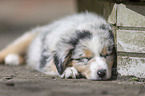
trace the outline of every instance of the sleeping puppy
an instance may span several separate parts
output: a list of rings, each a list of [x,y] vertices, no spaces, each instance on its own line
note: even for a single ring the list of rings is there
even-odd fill
[[[83,13],[75,15],[64,18],[46,26],[38,27],[26,33],[0,52],[0,62],[5,62],[5,64],[10,65],[18,65],[23,64],[26,60],[27,65],[43,73],[50,75],[58,75],[63,78],[76,78],[80,76],[86,77],[87,79],[96,80],[106,80],[111,78],[112,70],[113,67],[116,61],[116,56],[114,40],[114,36],[112,30],[110,26],[103,18],[96,15],[97,14],[89,13]]]

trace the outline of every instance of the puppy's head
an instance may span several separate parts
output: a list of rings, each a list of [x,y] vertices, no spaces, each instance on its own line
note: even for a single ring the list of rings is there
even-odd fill
[[[112,67],[115,61],[116,54],[115,53],[114,48],[115,50],[114,43],[114,39],[112,31],[107,29],[101,29],[101,28],[98,30],[81,30],[74,32],[74,33],[62,38],[62,40],[57,44],[57,48],[58,48],[54,56],[54,61],[57,69],[60,75],[61,75],[67,66],[71,66],[75,67],[78,71],[78,72],[84,76],[88,79],[95,80],[106,80],[110,78],[111,77]]]

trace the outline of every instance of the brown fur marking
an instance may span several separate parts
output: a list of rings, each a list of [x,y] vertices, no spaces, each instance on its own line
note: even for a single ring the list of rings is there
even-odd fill
[[[19,64],[25,64],[26,63],[24,57],[23,56],[19,56]]]
[[[84,49],[85,57],[92,57],[93,55],[93,53],[89,50],[86,49],[85,51]]]
[[[107,49],[108,48],[104,47],[102,52],[104,56],[105,55],[107,54]]]
[[[57,74],[57,70],[55,65],[52,59],[51,67],[51,71],[56,72]]]
[[[90,76],[91,72],[90,68],[90,64],[86,65],[80,65],[76,63],[78,62],[74,60],[73,62],[72,60],[72,63],[73,67],[77,69],[78,71],[79,72],[83,75],[87,77],[88,79]]]

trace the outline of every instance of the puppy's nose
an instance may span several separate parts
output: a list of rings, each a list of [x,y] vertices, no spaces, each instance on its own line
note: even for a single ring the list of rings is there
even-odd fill
[[[104,69],[100,69],[99,71],[98,69],[97,75],[98,73],[99,77],[103,78],[106,74],[106,70]]]

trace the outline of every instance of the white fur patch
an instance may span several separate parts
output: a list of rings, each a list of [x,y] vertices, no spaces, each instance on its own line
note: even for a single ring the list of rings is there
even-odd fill
[[[90,79],[94,80],[98,79],[97,80],[105,79],[105,80],[110,78],[111,74],[109,71],[110,71],[108,67],[108,64],[103,60],[99,57],[96,57],[96,62],[93,62],[90,66],[91,74],[91,78]],[[105,69],[106,71],[106,76],[104,78],[100,78],[97,74],[97,73],[99,69]]]
[[[78,74],[79,74],[77,70],[73,67],[70,67],[66,68],[64,72],[61,76],[61,78],[66,78],[66,79],[70,77],[74,78],[75,79]]]
[[[8,65],[19,65],[19,56],[15,54],[10,54],[6,56],[5,59],[5,64]]]

